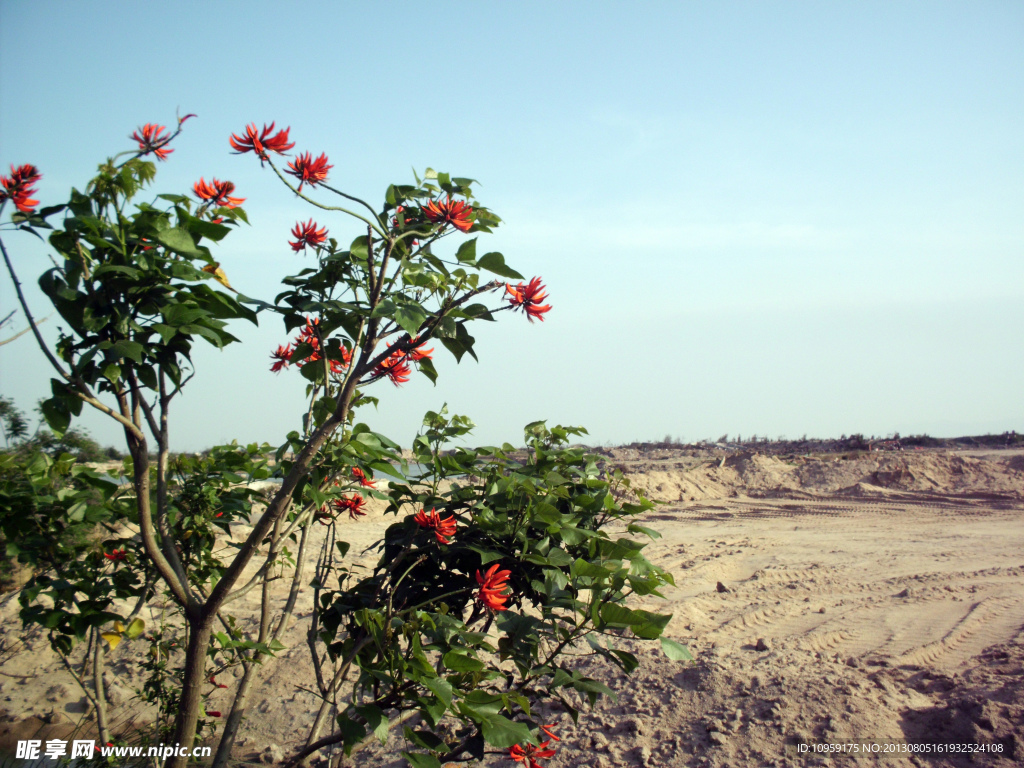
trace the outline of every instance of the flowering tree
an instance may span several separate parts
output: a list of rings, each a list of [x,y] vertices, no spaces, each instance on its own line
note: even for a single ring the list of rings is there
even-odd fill
[[[533,768],[552,753],[553,730],[534,718],[536,703],[545,699],[571,713],[609,690],[566,663],[566,650],[585,647],[629,672],[637,661],[613,642],[622,633],[657,639],[670,617],[625,607],[630,594],[656,594],[672,577],[646,560],[632,534],[655,535],[629,520],[651,507],[641,496],[628,503],[622,476],[603,476],[595,458],[567,445],[578,429],[529,424],[525,454],[507,445],[473,450],[449,446],[472,428],[467,418],[429,412],[412,448],[421,471],[407,475],[397,444],[355,419],[359,407],[376,402],[367,388],[385,381],[400,387],[416,370],[435,381],[433,356],[441,345],[457,359],[476,355],[469,324],[515,310],[541,322],[551,307],[539,276],[526,281],[495,252],[478,255],[475,236],[446,251],[441,247],[452,237],[490,232],[501,220],[474,198],[472,180],[429,170],[412,184],[389,186],[379,208],[332,186],[328,156],[304,151],[291,157],[290,129],[251,125],[229,139],[236,154],[252,154],[294,193],[322,213],[356,222],[362,232],[345,248],[313,217],[291,229],[290,251],[314,256],[312,265],[283,280],[284,289],[272,303],[237,295],[210,249],[247,218],[231,182],[199,178],[189,195],[164,195],[128,206],[155,175],[154,159],[166,160],[187,116],[174,131],[149,123],[131,135],[138,148],[106,162],[84,193],[74,189],[67,204],[36,210],[37,169],[26,164],[2,179],[2,203],[14,202],[13,226],[37,234],[59,213],[64,218],[48,239],[61,258],[39,283],[68,327],[53,350],[35,335],[57,374],[43,412],[57,433],[87,404],[123,425],[129,453],[130,492],[91,474],[84,478],[98,489],[81,507],[110,534],[100,545],[63,553],[22,593],[23,618],[46,626],[55,649],[67,658],[82,639],[93,652],[91,695],[103,710],[102,655],[143,632],[135,615],[157,590],[169,595],[182,615],[183,654],[163,631],[148,633],[155,649],[149,698],[166,714],[170,740],[187,745],[223,716],[202,704],[221,669],[239,664],[244,670],[222,730],[215,766],[226,764],[263,659],[279,650],[311,557],[311,525],[329,527],[313,579],[315,604],[308,635],[323,705],[293,763],[333,744],[352,752],[372,733],[382,739],[401,725],[413,766],[484,757],[487,747]],[[169,426],[172,401],[193,375],[190,350],[199,339],[222,347],[237,340],[225,329],[230,321],[256,321],[257,313],[277,314],[293,337],[271,352],[271,372],[299,371],[309,399],[300,426],[280,448],[224,446],[204,458],[170,460]],[[397,520],[385,531],[376,568],[360,578],[348,567],[340,522],[360,520],[367,496],[384,499]],[[227,612],[235,601],[257,587],[263,591],[258,632],[248,636]],[[213,544],[235,522],[251,523],[251,531],[226,560]],[[275,604],[268,582],[288,565],[292,584],[284,605]],[[279,476],[279,490],[263,501],[243,481]],[[35,327],[5,247],[3,254],[28,320]],[[79,513],[58,504],[48,526]],[[663,638],[668,655],[684,659],[685,649]],[[45,564],[30,547],[22,559]],[[376,472],[397,478],[383,487]]]

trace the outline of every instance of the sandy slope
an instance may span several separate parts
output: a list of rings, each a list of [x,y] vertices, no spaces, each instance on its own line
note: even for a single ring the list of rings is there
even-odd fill
[[[646,606],[675,614],[667,634],[689,645],[698,659],[693,663],[671,662],[648,645],[626,640],[620,645],[637,651],[642,667],[629,679],[587,659],[580,665],[621,692],[617,703],[607,702],[573,726],[567,715],[550,713],[564,739],[549,766],[729,766],[875,764],[939,766],[943,765],[1024,765],[1024,454],[1006,451],[976,456],[934,452],[781,458],[753,455],[644,454],[612,451],[609,461],[622,467],[655,498],[665,501],[646,521],[665,535],[649,547],[651,558],[676,573],[677,587]],[[314,710],[311,668],[299,626],[285,638],[290,648],[266,667],[267,687],[257,696],[237,750],[238,757],[255,761],[270,743],[292,749]],[[0,700],[16,722],[7,724],[9,738],[40,726],[34,714],[59,724],[81,716],[82,699],[39,638],[1,667],[0,672],[29,678],[2,677]],[[1001,744],[1002,755],[907,757],[829,758],[796,754],[796,742],[909,741]],[[110,670],[124,716],[131,711],[130,693],[139,683],[126,661],[142,651],[141,643]],[[370,518],[345,528],[357,547],[371,544],[387,522],[377,510]],[[393,754],[404,745],[394,740],[387,750],[374,749],[360,755],[359,765],[399,765]],[[13,604],[1,608],[7,638],[20,634]],[[255,593],[235,610],[240,616],[256,607]],[[227,709],[229,691],[216,693],[213,705]]]

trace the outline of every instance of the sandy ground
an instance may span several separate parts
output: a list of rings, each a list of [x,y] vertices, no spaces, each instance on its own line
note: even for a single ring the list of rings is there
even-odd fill
[[[831,765],[1012,766],[1024,761],[1024,451],[926,452],[775,457],[758,455],[615,449],[605,453],[661,504],[645,521],[664,535],[648,547],[651,559],[675,573],[677,584],[662,601],[648,599],[643,607],[675,614],[666,634],[690,646],[696,661],[670,662],[652,645],[624,639],[619,646],[638,653],[642,665],[629,679],[590,659],[580,660],[581,667],[619,691],[618,702],[605,701],[574,725],[566,714],[549,713],[563,739],[547,766],[768,766]],[[269,761],[271,743],[288,752],[298,744],[315,710],[311,669],[300,623],[309,615],[308,600],[298,610],[300,622],[284,638],[288,649],[265,666],[264,679],[238,743],[236,757],[247,762]],[[23,649],[0,665],[0,703],[7,712],[0,745],[36,732],[65,734],[86,709],[83,697],[52,656],[43,638],[29,638]],[[796,752],[798,743],[865,744],[901,749],[906,742],[937,745],[983,744],[1000,752],[918,755],[878,753],[845,757]],[[146,646],[125,642],[112,661],[109,677],[121,722],[130,717],[139,680],[130,668]],[[341,531],[357,548],[369,545],[389,521],[378,510]],[[358,755],[358,766],[399,766],[401,738]],[[14,600],[0,606],[4,639],[22,638]],[[228,710],[230,689],[216,692],[210,706]],[[256,591],[234,610],[241,617],[256,609]],[[146,615],[147,624],[160,618],[155,608]],[[513,765],[495,756],[491,763]]]

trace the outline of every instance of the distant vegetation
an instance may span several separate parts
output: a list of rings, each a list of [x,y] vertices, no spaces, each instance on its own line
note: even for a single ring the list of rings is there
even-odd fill
[[[739,435],[730,440],[730,435],[724,435],[715,440],[702,440],[690,443],[668,435],[660,442],[634,442],[619,447],[647,450],[676,448],[698,450],[714,447],[723,447],[729,450],[748,450],[768,454],[811,453],[836,453],[861,450],[897,450],[911,448],[954,449],[989,448],[1024,448],[1024,434],[1008,431],[1003,433],[945,438],[936,438],[926,434],[905,436],[896,433],[886,436],[867,436],[858,433],[837,438],[809,438],[805,435],[798,439],[788,440],[783,436],[773,439],[766,436],[751,435],[745,439]]]

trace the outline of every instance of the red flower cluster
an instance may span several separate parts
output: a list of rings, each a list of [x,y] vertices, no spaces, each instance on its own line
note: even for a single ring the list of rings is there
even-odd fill
[[[261,161],[268,159],[268,150],[281,154],[294,147],[295,143],[289,143],[288,138],[290,127],[279,131],[272,136],[276,124],[272,122],[268,127],[265,123],[262,131],[258,132],[254,123],[247,125],[243,136],[232,134],[228,141],[237,154],[254,152],[260,157]]]
[[[193,187],[195,194],[202,200],[211,202],[219,206],[230,208],[234,208],[242,204],[246,198],[230,197],[236,186],[230,181],[220,181],[215,178],[208,185],[202,177]]]
[[[18,210],[25,213],[31,213],[39,201],[30,197],[36,193],[34,186],[42,177],[35,165],[29,164],[24,164],[16,168],[12,164],[10,176],[0,176],[0,203],[10,199]]]
[[[295,160],[288,163],[287,173],[296,177],[300,182],[298,189],[301,193],[302,186],[307,183],[313,186],[325,182],[327,178],[327,172],[334,166],[328,163],[327,155],[323,153],[314,160],[308,151],[297,156]]]
[[[407,352],[396,351],[376,366],[372,374],[373,378],[382,378],[386,376],[397,386],[407,382],[412,372],[408,361],[419,362],[425,359],[431,359],[434,348],[426,349],[420,349],[418,345],[424,344],[415,337],[411,341],[413,348]]]
[[[425,508],[412,518],[421,527],[429,529],[433,531],[438,542],[442,544],[449,544],[456,531],[456,523],[453,515],[442,519],[433,507],[430,513],[426,513]]]
[[[396,351],[377,365],[373,372],[373,377],[378,378],[387,377],[397,386],[407,382],[411,374],[411,369],[409,365],[406,361],[408,355]]]
[[[352,471],[353,476],[363,487],[376,488],[375,484],[372,479],[368,478],[362,469],[358,467],[354,467]]]
[[[276,373],[283,369],[288,367],[293,349],[291,344],[279,346],[277,350],[271,355],[271,359],[276,361],[271,367],[271,371]]]
[[[365,504],[365,499],[360,495],[356,494],[351,496],[338,499],[333,502],[334,507],[339,513],[347,511],[351,519],[356,520],[360,516],[366,516],[366,512],[362,511]]]
[[[452,201],[450,197],[443,201],[431,201],[421,209],[424,215],[433,223],[450,224],[463,232],[468,232],[473,223],[470,219],[473,209],[465,203],[460,201]]]
[[[478,569],[476,575],[477,584],[481,586],[476,597],[488,608],[495,611],[507,610],[505,603],[510,595],[504,593],[507,586],[507,581],[511,574],[510,570],[499,570],[499,564],[495,563],[483,576]]]
[[[130,138],[138,142],[140,154],[146,154],[153,153],[159,160],[163,160],[175,150],[165,148],[171,137],[162,135],[166,128],[159,125],[147,123],[132,134]]]
[[[314,363],[323,359],[320,339],[316,330],[319,324],[319,318],[308,318],[306,325],[300,332],[299,337],[294,340],[293,344],[279,346],[277,350],[271,354],[271,358],[274,362],[270,370],[275,373],[289,366],[294,349],[293,345],[308,344],[313,348],[313,352],[303,360],[295,363],[300,367],[310,363]],[[341,375],[351,362],[351,352],[343,346],[340,350],[343,360],[329,360],[330,372],[335,375]]]
[[[415,362],[418,362],[424,359],[432,359],[432,355],[434,348],[427,349],[413,348],[408,354],[409,358]]]
[[[291,231],[292,235],[296,238],[296,241],[289,241],[289,244],[295,253],[303,250],[308,246],[320,246],[326,241],[327,235],[327,229],[323,227],[319,228],[317,224],[311,219],[306,223],[297,222],[295,226]]]
[[[124,548],[111,550],[113,551],[109,553],[104,552],[103,555],[106,559],[117,562],[118,561],[123,561],[126,557],[126,553]]]
[[[522,309],[527,315],[531,323],[535,318],[544,321],[543,315],[551,310],[551,305],[540,305],[547,296],[546,290],[542,283],[540,277],[535,277],[526,284],[521,282],[514,286],[506,284],[507,297],[512,307],[516,309]]]
[[[555,750],[549,747],[552,741],[548,740],[543,742],[538,746],[530,744],[520,745],[513,745],[509,751],[509,758],[514,761],[523,763],[530,768],[544,768],[537,760],[549,758],[555,755]]]

